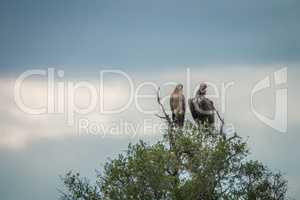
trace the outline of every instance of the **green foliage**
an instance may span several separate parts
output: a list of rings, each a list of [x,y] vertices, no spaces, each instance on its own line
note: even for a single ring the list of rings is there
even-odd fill
[[[79,173],[72,173],[72,170],[65,175],[65,177],[62,177],[63,181],[64,184],[68,191],[67,193],[60,191],[62,195],[61,194],[61,199],[76,200],[80,200],[78,199],[85,200],[97,200],[102,199],[101,193],[98,187],[99,186],[92,186],[88,181],[88,180],[81,178],[80,177]]]
[[[121,154],[115,159],[107,163],[102,174],[97,176],[97,183],[93,186],[76,174],[69,172],[63,179],[67,192],[63,192],[62,199],[69,200],[94,200],[98,199],[113,200],[151,200],[155,199],[160,200],[233,200],[237,199],[258,200],[282,200],[287,199],[286,194],[287,183],[280,173],[274,173],[261,163],[257,161],[253,161],[246,159],[249,152],[245,141],[236,135],[227,138],[213,130],[197,127],[188,122],[186,126],[182,129],[176,129],[170,128],[166,134],[163,141],[150,146],[141,141],[137,144],[133,145],[129,144],[128,150],[125,154]],[[172,143],[168,140],[172,138]]]

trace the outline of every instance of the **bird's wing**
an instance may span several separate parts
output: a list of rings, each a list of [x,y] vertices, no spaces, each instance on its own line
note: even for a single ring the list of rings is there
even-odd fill
[[[204,98],[200,100],[200,103],[197,102],[194,104],[195,110],[197,113],[209,115],[213,114],[214,111],[210,108],[212,107],[209,99],[205,98]]]
[[[175,102],[174,96],[175,95],[171,94],[170,99],[170,106],[172,113],[174,112],[175,108],[174,104]]]
[[[189,99],[188,102],[190,111],[191,111],[192,116],[194,120],[197,120],[197,114],[194,107],[193,100],[194,99]]]
[[[185,97],[183,94],[182,97],[182,106],[183,112],[185,115],[186,107]]]
[[[204,106],[208,108],[207,109],[211,111],[215,110],[213,101],[209,100],[211,99],[205,98],[203,101],[203,103],[206,105]]]

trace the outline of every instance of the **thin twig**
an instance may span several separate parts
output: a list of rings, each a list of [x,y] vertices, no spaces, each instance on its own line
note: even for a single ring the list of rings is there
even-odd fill
[[[157,117],[167,120],[168,124],[171,125],[172,123],[172,121],[170,117],[167,113],[162,103],[161,104],[160,91],[160,86],[157,91],[157,101],[160,106],[162,111],[164,115],[164,117],[162,116],[158,116],[160,115],[156,114]]]
[[[157,93],[157,101],[160,106],[162,111],[164,115],[165,116],[161,116],[157,114],[156,115],[156,116],[167,121],[168,125],[168,133],[170,148],[172,151],[174,144],[175,146],[175,140],[173,134],[173,128],[174,128],[173,126],[174,124],[172,120],[168,114],[167,113],[162,103],[161,104],[160,92],[160,88],[158,88]]]
[[[214,111],[215,110],[220,121],[221,121],[220,134],[223,135],[223,130],[224,124],[224,122],[225,124],[224,119],[222,119],[217,109],[214,107]]]

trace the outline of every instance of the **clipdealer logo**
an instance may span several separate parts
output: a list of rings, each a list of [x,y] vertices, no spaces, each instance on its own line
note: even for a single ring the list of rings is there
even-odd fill
[[[155,92],[160,87],[154,82],[144,81],[135,87],[133,78],[123,71],[119,70],[100,70],[98,84],[96,87],[95,84],[87,81],[69,81],[63,80],[65,71],[52,68],[46,70],[38,69],[28,70],[24,72],[16,79],[14,87],[14,99],[18,108],[25,113],[33,115],[46,114],[64,114],[66,121],[69,126],[73,126],[75,122],[75,115],[86,115],[96,110],[102,115],[111,115],[120,113],[126,111],[134,103],[136,109],[143,114],[157,114],[157,108],[149,109],[144,109],[142,105],[142,99],[151,99],[155,101],[156,97],[156,93],[146,94],[142,91],[144,87],[151,87]],[[272,76],[268,76],[256,83],[250,92],[251,111],[255,116],[259,120],[270,127],[280,132],[287,132],[287,68],[283,68],[274,72]],[[42,107],[38,108],[25,104],[23,97],[22,85],[33,76],[38,76],[47,79],[47,101]],[[126,102],[116,108],[109,108],[105,107],[105,101],[109,103],[110,99],[105,99],[106,95],[104,87],[105,83],[104,78],[110,75],[118,76],[127,82],[126,83],[128,98]],[[258,92],[262,92],[270,87],[275,88],[275,114],[273,118],[269,118],[256,110],[254,104],[255,96]],[[228,89],[234,86],[235,82],[231,81],[226,83],[222,83],[220,88],[214,83],[206,81],[207,85],[213,90],[213,94],[207,95],[220,103],[220,110],[222,114],[226,113],[227,98],[226,98]],[[186,85],[185,90],[187,98],[196,94],[197,88],[191,88],[191,75],[190,70],[188,67],[185,74],[186,78]],[[76,93],[81,89],[88,92],[87,96],[89,100],[87,104],[83,107],[76,104]],[[169,81],[159,85],[162,87],[175,87],[177,83],[173,81]],[[233,124],[226,124],[231,133],[235,131]],[[168,96],[164,96],[162,102],[168,101]]]
[[[288,131],[287,130],[287,120],[288,116],[287,115],[288,105],[287,101],[288,97],[287,80],[287,68],[283,68],[279,70],[278,70],[273,73],[273,76],[267,76],[263,79],[256,83],[251,92],[251,109],[254,114],[260,121],[278,131],[283,133]],[[266,116],[260,113],[255,109],[254,104],[254,97],[256,93],[261,92],[266,89],[271,88],[271,79],[273,78],[274,81],[272,81],[273,85],[273,87],[275,90],[275,108],[274,113],[275,113],[273,118],[269,118]],[[281,86],[283,86],[283,88],[277,88]]]

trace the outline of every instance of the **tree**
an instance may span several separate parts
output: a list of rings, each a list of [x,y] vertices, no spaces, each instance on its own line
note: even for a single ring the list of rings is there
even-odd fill
[[[69,200],[98,200],[102,199],[121,200],[130,199],[151,200],[155,199],[160,200],[220,200],[232,199],[265,200],[282,200],[287,199],[287,182],[280,173],[271,172],[268,168],[258,161],[248,160],[249,151],[245,142],[236,134],[227,138],[213,130],[206,129],[202,127],[194,126],[191,122],[187,122],[183,129],[170,129],[164,137],[164,141],[160,141],[153,145],[148,145],[142,141],[134,145],[130,144],[126,153],[120,155],[105,165],[103,173],[98,174],[96,184],[92,185],[77,173],[70,172],[62,178],[66,187],[67,191],[62,193],[62,199]],[[170,130],[171,130],[174,142],[170,146]]]
[[[247,159],[249,152],[246,142],[236,134],[228,138],[220,131],[203,126],[195,125],[188,121],[183,128],[177,128],[165,110],[158,95],[158,102],[161,107],[164,116],[157,116],[167,121],[168,128],[162,140],[152,145],[148,145],[142,141],[135,145],[129,144],[126,154],[119,154],[118,158],[112,160],[105,165],[103,173],[97,175],[97,182],[93,185],[85,178],[81,178],[79,173],[68,172],[62,179],[67,190],[61,193],[62,200],[184,200],[287,200],[287,182],[280,172],[276,173],[272,172],[264,165],[260,162]]]

